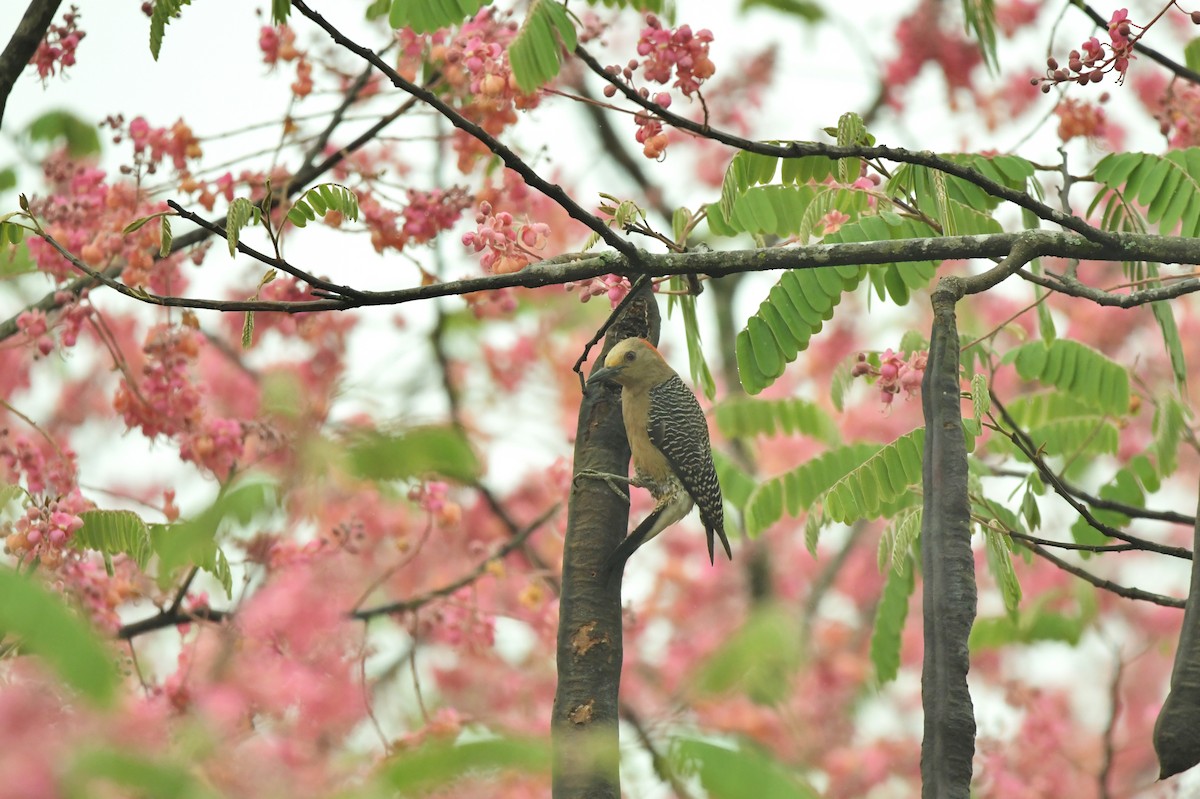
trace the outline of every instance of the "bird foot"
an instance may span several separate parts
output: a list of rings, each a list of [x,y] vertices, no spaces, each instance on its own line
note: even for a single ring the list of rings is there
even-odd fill
[[[621,476],[592,470],[582,470],[574,476],[574,483],[583,478],[596,479],[604,481],[612,491],[625,501],[629,501],[629,494],[617,486],[618,482],[633,486],[637,484],[636,480]]]

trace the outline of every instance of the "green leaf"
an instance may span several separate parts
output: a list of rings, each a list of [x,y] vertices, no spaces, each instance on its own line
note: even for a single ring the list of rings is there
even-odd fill
[[[71,156],[76,157],[100,153],[100,139],[95,126],[88,123],[72,113],[64,110],[53,110],[45,113],[34,119],[26,129],[26,135],[31,142],[65,143]]]
[[[415,427],[398,434],[372,432],[355,435],[346,443],[351,471],[361,478],[382,481],[406,479],[434,474],[465,483],[473,481],[479,475],[480,465],[465,436],[456,427]]]
[[[913,554],[914,545],[919,535],[923,510],[919,506],[902,510],[896,514],[881,535],[877,553],[877,558],[880,571],[894,570],[902,572],[912,564],[908,557]]]
[[[1013,620],[1017,618],[1022,594],[1016,573],[1012,563],[1010,546],[1008,537],[984,525],[983,530],[985,536],[988,566],[993,578],[1000,589],[1007,613]]]
[[[971,379],[971,393],[974,421],[979,422],[990,410],[990,397],[986,375],[977,372]]]
[[[212,574],[222,585],[228,596],[232,589],[232,576],[227,559],[217,543],[217,538],[227,526],[234,524],[245,526],[277,508],[276,488],[274,484],[256,477],[247,477],[222,492],[210,506],[192,519],[169,524],[156,524],[149,527],[153,550],[158,557],[158,581],[161,587],[174,582],[180,570],[196,566]]]
[[[693,382],[701,387],[705,395],[710,401],[715,397],[716,385],[705,359],[701,342],[699,325],[696,310],[696,298],[689,294],[678,298],[683,318],[689,361],[690,372]]]
[[[390,789],[386,795],[414,795],[445,786],[465,776],[479,775],[502,770],[511,770],[528,774],[542,773],[549,770],[551,761],[548,742],[539,739],[495,738],[458,744],[436,741],[429,742],[415,749],[402,750],[378,769],[376,781]]]
[[[150,50],[154,61],[158,60],[166,28],[172,20],[180,16],[182,7],[190,4],[191,0],[155,0],[151,13],[150,32]]]
[[[715,422],[723,434],[729,437],[748,437],[757,435],[802,434],[832,445],[840,444],[840,435],[834,420],[815,403],[799,399],[764,400],[748,398],[732,398],[721,403],[714,408]]]
[[[717,450],[713,450],[713,456],[714,464],[725,501],[730,504],[741,512],[758,484],[757,480],[739,467],[734,461]]]
[[[1164,346],[1168,354],[1176,384],[1177,389],[1182,396],[1187,396],[1187,365],[1178,328],[1175,321],[1172,303],[1163,301],[1150,304],[1151,310],[1162,335]]]
[[[1159,398],[1152,424],[1153,440],[1152,450],[1156,458],[1159,473],[1165,476],[1173,474],[1178,466],[1178,449],[1187,427],[1187,417],[1191,415],[1180,402],[1172,396],[1165,395]]]
[[[1189,70],[1196,71],[1200,71],[1200,38],[1192,38],[1184,48],[1185,63]]]
[[[889,568],[885,583],[876,611],[875,621],[870,644],[870,655],[878,683],[882,685],[894,680],[899,671],[901,640],[908,609],[908,601],[914,589],[915,582],[911,554],[905,553],[902,558],[903,568]]]
[[[272,12],[272,23],[276,25],[280,25],[286,23],[290,14],[291,6],[290,0],[271,0]]]
[[[805,0],[742,0],[740,8],[744,11],[759,7],[772,9],[796,16],[807,22],[816,22],[825,18],[825,11],[819,4]]]
[[[721,645],[702,667],[697,678],[697,688],[706,694],[722,694],[735,691],[760,704],[775,704],[791,693],[791,677],[800,664],[800,643],[795,619],[780,606],[762,606],[757,609],[740,629]]]
[[[879,447],[871,444],[853,444],[834,448],[790,471],[762,482],[746,502],[746,521],[748,535],[756,536],[782,518],[785,511],[794,518],[805,512],[810,512],[813,505],[842,477],[863,463],[878,451]]]
[[[989,70],[994,72],[998,67],[995,30],[996,13],[993,0],[963,0],[963,8],[966,30],[974,35],[977,40],[985,62]]]
[[[708,797],[716,799],[819,799],[820,795],[801,775],[759,750],[747,747],[736,749],[693,738],[683,738],[676,741],[672,749],[676,769],[686,774],[695,774]]]
[[[36,654],[46,661],[65,682],[89,699],[100,704],[108,704],[113,698],[118,682],[118,675],[113,656],[101,642],[91,627],[65,605],[60,597],[48,591],[40,585],[8,568],[0,567],[0,630],[7,641],[10,636],[19,639],[22,650]]]
[[[1129,412],[1130,392],[1128,371],[1093,348],[1073,340],[1057,339],[1050,342],[1036,341],[1025,344],[1005,356],[1005,361],[1015,361],[1018,373],[1025,380],[1035,380],[1065,391],[1076,399],[1111,415],[1124,416]]]
[[[833,520],[847,523],[860,519],[886,515],[890,505],[914,497],[909,487],[921,482],[922,454],[925,433],[924,428],[918,428],[880,449],[861,465],[849,472],[831,487],[825,501],[826,514]]]
[[[1034,643],[1040,641],[1060,641],[1075,646],[1080,640],[1084,632],[1096,615],[1096,604],[1093,589],[1087,587],[1074,594],[1078,606],[1076,614],[1068,614],[1055,609],[1063,604],[1062,592],[1051,592],[1040,595],[1026,608],[1021,609],[1015,619],[1007,615],[998,617],[981,617],[975,621],[969,639],[969,647],[972,652],[1005,647],[1015,643]]]
[[[170,220],[168,216],[163,216],[161,220],[160,231],[160,247],[159,254],[160,258],[165,258],[170,255],[173,238],[172,230]]]
[[[181,763],[159,762],[142,755],[115,748],[87,750],[75,756],[71,762],[64,779],[64,795],[69,799],[84,799],[99,795],[108,795],[109,791],[96,785],[97,781],[133,791],[130,795],[150,797],[170,797],[174,799],[217,799],[217,794],[208,788],[192,772],[190,766]]]
[[[122,510],[88,510],[79,515],[85,524],[73,535],[71,543],[74,548],[97,551],[107,556],[126,553],[143,571],[147,567],[152,550],[149,527],[135,512]]]
[[[563,59],[563,51],[572,52],[577,42],[574,25],[562,4],[553,0],[533,0],[523,24],[509,46],[509,55],[514,77],[519,88],[526,93],[532,93],[555,77],[559,72]]]
[[[239,197],[232,201],[227,211],[225,234],[229,251],[231,257],[235,255],[242,231],[246,224],[256,217],[256,207],[248,199]]]
[[[245,315],[242,331],[242,336],[241,340],[243,349],[247,350],[251,348],[253,343],[254,323],[254,311],[247,311]]]
[[[488,4],[489,0],[393,0],[389,16],[389,24],[395,29],[408,27],[417,33],[431,33],[441,28],[457,24],[477,13],[482,6]]]

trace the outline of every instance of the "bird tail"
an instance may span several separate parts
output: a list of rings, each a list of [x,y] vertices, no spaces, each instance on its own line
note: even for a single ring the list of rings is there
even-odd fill
[[[708,551],[710,558],[710,564],[715,565],[715,539],[719,536],[721,542],[724,550],[729,560],[732,561],[732,553],[730,544],[724,529],[723,519],[711,520],[702,517],[702,521],[705,525],[707,536]]]
[[[606,559],[601,572],[601,577],[604,581],[610,587],[622,579],[625,565],[631,555],[652,536],[650,534],[667,506],[660,504],[630,533]]]

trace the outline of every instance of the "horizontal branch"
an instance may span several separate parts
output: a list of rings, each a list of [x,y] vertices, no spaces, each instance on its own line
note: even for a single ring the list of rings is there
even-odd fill
[[[1020,543],[1036,554],[1064,570],[1098,587],[1128,599],[1146,601],[1166,607],[1185,608],[1185,600],[1122,585],[1093,574],[1055,555],[1039,545],[1023,541]]]
[[[654,254],[638,250],[636,264],[617,253],[569,254],[540,262],[514,273],[483,276],[388,291],[362,291],[351,297],[327,297],[305,301],[225,300],[162,296],[129,287],[88,266],[47,235],[45,239],[86,275],[134,299],[154,305],[234,312],[246,311],[296,313],[390,305],[506,288],[535,288],[583,281],[613,273],[632,278],[696,274],[719,277],[738,273],[928,261],[1006,258],[1020,242],[1023,257],[1055,257],[1109,261],[1139,260],[1166,263],[1200,264],[1200,250],[1194,239],[1128,234],[1121,235],[1117,244],[1101,245],[1070,233],[1047,231],[1027,231],[1018,233],[827,244],[768,249]],[[1121,294],[1086,287],[1086,293],[1068,286],[1050,288],[1107,305],[1132,307],[1200,291],[1200,280],[1193,278],[1163,286]],[[1038,277],[1019,269],[1021,277]]]
[[[139,621],[124,625],[117,631],[116,637],[120,640],[130,640],[140,635],[161,629],[187,624],[197,621],[222,622],[229,616],[229,612],[206,608],[198,608],[187,610],[176,608]]]

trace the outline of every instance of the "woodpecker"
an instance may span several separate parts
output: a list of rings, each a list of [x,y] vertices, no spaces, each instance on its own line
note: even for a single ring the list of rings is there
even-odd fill
[[[733,558],[725,531],[722,494],[713,462],[707,421],[695,396],[649,341],[630,337],[614,346],[599,369],[588,380],[589,387],[606,381],[620,384],[623,420],[635,470],[635,479],[616,478],[650,491],[657,503],[653,511],[616,549],[604,567],[610,576],[641,545],[688,514],[695,503],[706,530],[710,563],[715,562],[714,539],[718,535],[728,558]],[[594,474],[606,479],[614,476]]]

